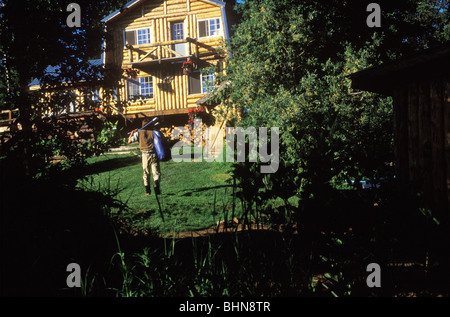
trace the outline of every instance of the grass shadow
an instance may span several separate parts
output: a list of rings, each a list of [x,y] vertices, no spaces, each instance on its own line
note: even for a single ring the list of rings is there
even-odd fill
[[[233,186],[231,185],[219,185],[217,186],[205,187],[194,189],[186,189],[182,190],[177,193],[170,194],[170,195],[174,195],[178,194],[182,196],[192,196],[192,194],[205,191],[223,188],[230,188]]]
[[[112,171],[121,168],[134,165],[140,163],[141,159],[137,156],[125,156],[123,157],[116,157],[108,159],[95,162],[92,163],[82,169],[82,174],[78,176],[87,176]]]
[[[80,289],[68,289],[66,282],[68,274],[66,270],[68,264],[73,263],[79,264],[84,274],[88,269],[102,271],[110,258],[118,249],[114,235],[114,226],[108,214],[111,210],[116,209],[127,208],[122,203],[111,196],[103,193],[75,188],[53,181],[31,180],[25,183],[16,184],[12,179],[8,187],[3,189],[1,196],[1,215],[2,221],[0,226],[1,238],[4,243],[2,251],[5,260],[2,264],[1,277],[2,284],[1,291],[2,296],[79,296]]]

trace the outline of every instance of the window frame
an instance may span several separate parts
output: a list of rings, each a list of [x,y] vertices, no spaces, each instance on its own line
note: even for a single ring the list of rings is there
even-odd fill
[[[88,96],[89,97],[91,101],[95,102],[99,102],[101,101],[100,94],[100,89],[94,89],[96,90],[92,90]]]
[[[134,44],[129,44],[131,45],[138,46],[150,44],[152,43],[152,27],[150,26],[146,27],[130,29],[124,29],[123,32],[123,39],[124,47],[128,46],[127,45],[126,38],[126,32],[134,32],[134,36],[136,43]],[[139,44],[139,38],[138,31],[140,31],[141,30],[148,30],[148,43],[145,43]]]
[[[215,84],[216,74],[215,70],[208,73],[204,73],[201,71],[194,71],[194,73],[199,73],[200,90],[199,92],[191,93],[191,88],[192,87],[188,86],[188,95],[192,96],[193,95],[204,95],[214,90]],[[212,76],[211,87],[207,87],[203,84],[206,82],[204,77],[206,77],[207,76]],[[189,80],[188,85],[190,85],[190,81]],[[209,90],[206,88],[210,88]]]
[[[64,113],[70,114],[78,112],[78,102],[75,100],[72,101],[68,103],[67,108]]]
[[[118,100],[118,95],[119,89],[117,88],[113,88],[111,95],[112,95],[112,99],[114,100]]]
[[[201,78],[201,92],[202,94],[206,94],[214,90],[215,85],[216,73],[213,71],[206,73],[201,73],[200,80]],[[211,83],[210,87],[204,85],[204,83],[209,82]],[[212,80],[205,80],[205,76],[207,78],[211,76],[212,78]]]
[[[145,76],[137,77],[135,81],[139,83],[138,88],[138,94],[133,94],[135,95],[130,96],[130,84],[131,79],[126,79],[127,85],[127,101],[131,101],[144,100],[154,99],[154,81],[153,76],[149,75],[150,76]],[[150,86],[146,88],[143,88],[142,85],[146,83],[141,82],[141,79],[145,79],[146,78],[150,78],[150,83],[149,81]],[[149,89],[149,92],[145,94],[141,94],[143,93],[143,89]]]
[[[143,77],[138,77],[139,81],[139,91],[141,98],[143,96],[147,97],[142,99],[146,99],[153,99],[154,97],[154,89],[153,80],[153,76],[141,76]],[[143,92],[142,94],[143,90],[141,79],[147,79],[151,80],[147,83],[145,84],[149,84],[149,87],[143,88],[149,90],[148,96],[146,93],[144,96]]]
[[[201,73],[200,71],[193,71],[188,77],[188,95],[192,96],[193,95],[197,95],[201,94],[202,89],[201,84],[202,80]],[[192,89],[191,84],[192,86],[191,82],[192,78],[194,78],[193,74],[197,74],[198,73],[199,75],[199,88],[200,86],[199,92],[191,92]]]
[[[181,39],[177,39],[179,40],[183,40],[186,39],[186,34],[185,30],[186,28],[185,21],[182,20],[170,22],[170,40],[175,40],[175,38],[174,34],[173,34],[175,30],[172,28],[176,25],[182,25],[182,26],[181,30],[183,34],[182,35]]]
[[[222,22],[220,17],[217,17],[213,18],[201,19],[197,21],[197,28],[198,38],[201,39],[213,37],[221,36],[223,35],[222,31],[223,29]],[[210,27],[211,25],[210,21],[212,21],[213,20],[218,20],[218,24],[219,28],[215,30],[220,34],[215,35],[211,35],[211,31]],[[207,35],[205,36],[200,36],[200,22],[204,22],[207,21]]]

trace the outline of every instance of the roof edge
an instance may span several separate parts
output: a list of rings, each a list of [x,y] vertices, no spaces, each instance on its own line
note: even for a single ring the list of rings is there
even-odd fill
[[[450,41],[434,47],[433,47],[408,55],[402,57],[398,59],[364,69],[346,76],[352,81],[352,88],[356,89],[381,93],[391,93],[394,88],[406,82],[434,77],[435,78],[450,74],[450,65],[448,61],[450,57]]]
[[[101,22],[106,23],[112,19],[118,16],[123,13],[128,9],[129,9],[139,3],[146,1],[147,0],[132,0],[119,9],[102,19]],[[226,4],[225,2],[218,0],[199,0],[224,7]]]
[[[377,71],[387,69],[392,67],[398,70],[420,64],[424,64],[429,61],[426,59],[421,59],[421,57],[434,54],[436,58],[440,58],[442,55],[450,53],[450,41],[440,44],[440,45],[416,52],[382,64],[373,66],[359,71],[346,76],[351,79],[367,74]]]
[[[144,0],[132,0],[119,9],[115,11],[101,20],[101,22],[105,23],[112,19],[113,18],[119,15],[128,9],[140,2],[146,1]]]

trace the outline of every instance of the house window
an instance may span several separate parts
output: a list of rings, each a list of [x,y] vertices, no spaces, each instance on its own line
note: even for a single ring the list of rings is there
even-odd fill
[[[148,76],[144,77],[140,77],[136,79],[138,80],[129,79],[127,80],[128,100],[146,99],[150,99],[153,98],[153,80],[151,76]]]
[[[140,29],[125,31],[124,38],[125,41],[125,45],[139,45],[148,44],[151,42],[150,33],[150,28],[143,28],[141,29]]]
[[[52,100],[55,104],[55,106],[56,114],[61,114],[74,113],[80,110],[78,106],[77,98],[77,94],[73,91],[71,92],[64,92],[60,94],[56,94],[52,96]],[[51,116],[55,115],[55,114],[52,109],[47,116]]]
[[[184,38],[184,23],[182,22],[172,23],[172,40],[183,40]]]
[[[70,102],[67,108],[67,112],[69,113],[73,113],[77,112],[77,102],[75,101],[71,101],[73,102]]]
[[[204,73],[201,75],[202,79],[202,93],[207,93],[213,90],[214,88],[215,73],[213,72],[206,72],[208,73]]]
[[[138,44],[139,45],[145,44],[149,44],[150,42],[150,29],[148,28],[144,29],[141,29],[137,30]]]
[[[153,84],[152,77],[148,76],[146,77],[141,77],[139,78],[140,88],[140,95],[146,99],[147,98],[153,98]]]
[[[189,83],[188,81],[189,87],[189,94],[197,94],[201,93],[201,76],[200,72],[192,72],[189,76]]]
[[[189,75],[189,94],[202,94],[207,93],[213,90],[214,87],[215,73],[213,72],[202,73],[198,72],[194,72]]]
[[[112,95],[112,99],[115,100],[119,99],[118,98],[118,89],[116,88],[114,88],[111,94]]]
[[[91,101],[98,102],[100,101],[99,95],[100,96],[99,90],[94,90],[92,93],[91,99],[93,100]]]
[[[100,102],[100,93],[98,89],[94,89],[96,90],[91,90],[85,93],[84,96],[84,106],[88,108],[91,107],[96,107]]]
[[[221,24],[220,23],[220,18],[213,18],[215,19],[202,20],[198,22],[198,26],[199,38],[214,36],[216,36],[220,35]]]
[[[140,94],[139,83],[138,81],[130,79],[128,79],[127,82],[127,88],[128,96],[128,100],[133,100],[138,99]]]

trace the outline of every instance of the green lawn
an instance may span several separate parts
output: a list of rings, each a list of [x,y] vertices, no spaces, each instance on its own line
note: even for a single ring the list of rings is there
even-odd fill
[[[134,154],[116,155],[104,155],[88,159],[88,166],[84,169],[85,173],[78,181],[78,185],[86,188],[105,191],[119,191],[117,197],[122,201],[127,203],[129,210],[123,217],[135,227],[142,229],[150,229],[162,232],[176,232],[188,230],[197,230],[212,226],[224,218],[224,214],[232,208],[232,190],[231,183],[226,181],[231,178],[229,174],[230,163],[186,162],[176,163],[172,161],[161,163],[161,195],[158,196],[159,204],[154,193],[146,197],[143,185],[141,160],[136,149]]]

